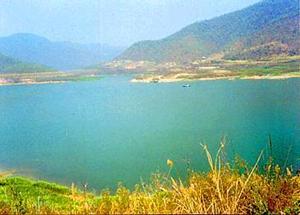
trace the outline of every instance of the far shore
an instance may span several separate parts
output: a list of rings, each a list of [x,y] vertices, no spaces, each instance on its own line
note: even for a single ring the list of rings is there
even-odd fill
[[[23,85],[33,85],[48,84],[58,84],[67,82],[65,81],[44,81],[42,82],[16,82],[18,83],[10,82],[3,82],[1,83],[0,81],[0,86],[8,86]]]
[[[87,72],[85,73],[75,73],[54,72],[50,73],[36,73],[8,74],[0,74],[0,87],[3,86],[27,85],[31,85],[52,84],[60,84],[68,82],[80,81],[97,80],[101,77],[100,76],[95,74],[91,74]]]
[[[232,76],[212,77],[205,77],[201,78],[193,77],[193,75],[187,78],[176,78],[187,74],[185,73],[181,73],[183,74],[177,74],[171,77],[165,77],[161,75],[156,75],[144,77],[140,77],[132,79],[131,82],[134,83],[169,83],[173,82],[192,81],[203,81],[224,80],[261,80],[265,79],[272,80],[276,80],[294,78],[300,78],[300,74],[298,72],[297,74],[289,73],[284,74],[280,75],[265,75],[261,76],[257,75],[251,76]]]
[[[140,77],[136,77],[129,82],[136,83],[164,83],[181,82],[186,81],[184,82],[199,81],[203,81],[226,80],[261,80],[265,79],[272,80],[280,80],[292,78],[300,78],[300,73],[288,73],[280,75],[265,75],[261,76],[257,75],[251,76],[230,76],[208,77],[201,77],[203,78],[194,77],[194,74],[180,73],[170,76],[169,74],[168,77],[161,75],[156,75]],[[3,86],[29,85],[54,84],[60,84],[65,83],[70,81],[25,81],[17,82],[1,81],[1,78],[0,81],[0,87]]]

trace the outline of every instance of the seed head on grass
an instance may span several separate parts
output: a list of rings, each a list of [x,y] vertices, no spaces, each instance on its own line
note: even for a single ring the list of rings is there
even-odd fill
[[[167,165],[171,168],[173,167],[174,163],[172,160],[168,159],[167,161]]]

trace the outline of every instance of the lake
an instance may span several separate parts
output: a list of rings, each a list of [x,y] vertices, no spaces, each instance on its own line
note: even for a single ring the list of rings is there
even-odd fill
[[[167,172],[166,159],[173,159],[175,168],[172,175],[183,177],[188,167],[198,170],[207,170],[208,166],[200,143],[208,145],[212,152],[216,151],[223,136],[227,139],[227,152],[229,161],[237,154],[251,163],[255,162],[261,150],[266,149],[271,135],[274,156],[281,162],[299,167],[300,143],[300,79],[274,80],[240,80],[230,81],[224,80],[191,82],[191,88],[182,88],[183,83],[147,84],[129,83],[130,76],[106,76],[102,80],[59,84],[11,86],[0,87],[0,169],[15,169],[18,174],[61,183],[69,185],[73,182],[79,184],[88,182],[90,189],[115,188],[119,181],[130,187],[142,180],[147,180],[151,174],[157,171]]]

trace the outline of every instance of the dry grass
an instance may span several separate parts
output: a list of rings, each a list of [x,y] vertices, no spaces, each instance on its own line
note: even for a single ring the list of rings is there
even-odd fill
[[[208,173],[203,173],[191,172],[189,179],[185,182],[172,178],[169,173],[165,175],[155,175],[150,184],[143,184],[137,185],[135,189],[131,191],[120,185],[116,192],[112,194],[108,191],[103,191],[99,196],[79,191],[73,184],[70,189],[62,190],[66,188],[55,187],[55,189],[49,185],[32,186],[28,188],[30,194],[17,195],[17,199],[11,198],[9,192],[5,191],[6,199],[2,196],[0,202],[2,207],[3,213],[42,213],[46,214],[53,213],[61,214],[70,213],[127,214],[209,214],[223,213],[225,214],[248,213],[253,213],[257,214],[266,213],[279,213],[300,214],[300,179],[298,175],[293,175],[291,169],[281,170],[278,165],[273,165],[271,161],[266,165],[263,174],[259,169],[259,163],[263,153],[258,156],[257,161],[251,168],[246,167],[243,162],[239,162],[237,167],[222,161],[222,153],[225,144],[221,144],[220,148],[214,159],[204,144],[203,148],[206,154],[210,170]],[[47,192],[40,190],[43,195],[37,196],[36,192],[32,192],[33,187],[41,189],[47,187]],[[167,163],[171,172],[174,165],[172,161],[168,159]],[[37,204],[38,198],[43,204]],[[15,184],[15,190],[19,189]],[[6,187],[2,185],[2,189]]]

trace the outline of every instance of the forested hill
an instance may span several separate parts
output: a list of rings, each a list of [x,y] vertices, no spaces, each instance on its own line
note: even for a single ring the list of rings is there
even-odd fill
[[[116,59],[121,60],[136,60],[134,61],[144,60],[161,62],[172,61],[189,61],[203,57],[207,57],[216,54],[220,54],[226,58],[242,59],[255,58],[259,58],[273,55],[284,54],[292,55],[299,54],[300,45],[299,34],[299,4],[298,0],[265,0],[241,10],[220,16],[212,19],[194,23],[184,28],[178,32],[164,39],[155,41],[142,41],[135,44],[129,48]]]

